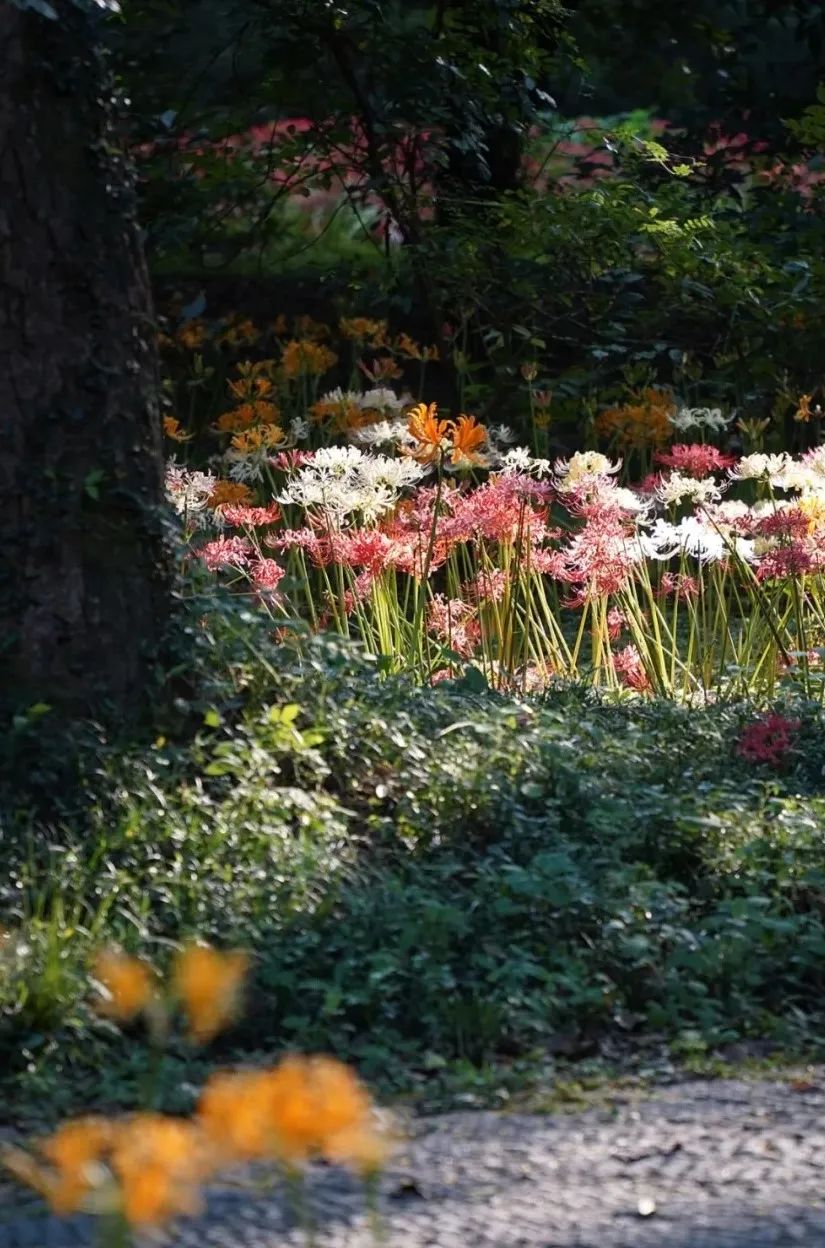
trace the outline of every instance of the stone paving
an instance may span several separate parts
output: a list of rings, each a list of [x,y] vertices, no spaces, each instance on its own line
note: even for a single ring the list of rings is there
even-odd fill
[[[385,1248],[666,1248],[825,1248],[825,1073],[821,1083],[718,1081],[687,1082],[658,1090],[647,1099],[616,1104],[612,1109],[543,1116],[472,1111],[415,1120],[410,1137],[382,1179],[380,1201]],[[275,1248],[307,1242],[288,1217],[282,1195],[252,1192],[248,1178],[211,1192],[204,1214],[162,1235],[163,1248]],[[360,1186],[337,1171],[318,1168],[310,1179],[317,1248],[367,1248],[376,1242]],[[0,1248],[85,1248],[93,1243],[90,1224],[83,1219],[59,1222],[16,1208],[0,1212]]]

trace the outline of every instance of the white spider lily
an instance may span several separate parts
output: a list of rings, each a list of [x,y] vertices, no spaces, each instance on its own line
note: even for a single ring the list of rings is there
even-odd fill
[[[390,446],[404,447],[413,445],[415,441],[409,433],[407,420],[382,420],[357,429],[353,429],[349,434],[350,441],[359,446],[367,447]]]
[[[552,466],[549,460],[533,457],[525,447],[514,447],[504,453],[501,458],[500,465],[505,472],[510,472],[533,475],[540,479],[552,473]]]
[[[614,503],[623,511],[639,513],[643,513],[649,510],[650,505],[649,501],[643,499],[630,489],[625,487],[615,486],[610,482],[611,488],[602,490],[601,496]]]
[[[660,518],[656,520],[649,535],[649,540],[659,559],[667,560],[679,554],[686,554],[696,558],[701,562],[719,562],[734,553],[745,561],[752,561],[755,555],[753,542],[733,534],[725,534],[704,518],[694,515],[683,518],[677,525]]]
[[[366,521],[374,520],[391,509],[397,501],[403,489],[415,484],[424,476],[424,470],[416,461],[364,454],[357,446],[323,448],[315,453],[311,461],[301,467],[278,496],[278,501],[285,504],[296,504],[307,510],[320,510],[337,523],[342,523],[347,516],[357,513]]]
[[[604,454],[593,451],[575,452],[568,460],[558,459],[554,466],[556,488],[562,492],[569,492],[582,485],[595,483],[598,479],[614,475],[620,471],[622,460],[617,461],[614,465]]]
[[[689,501],[696,503],[704,503],[718,500],[721,496],[721,488],[713,478],[698,479],[673,471],[656,487],[655,494],[658,500],[665,505],[677,505],[682,502]]]
[[[775,488],[806,493],[818,493],[825,489],[825,460],[814,452],[800,460],[789,459],[780,471],[770,475],[770,483]]]
[[[273,454],[273,447],[263,445],[250,450],[238,451],[230,448],[226,453],[227,469],[229,478],[234,481],[243,483],[256,482],[260,481]]]
[[[295,417],[290,422],[289,428],[290,432],[290,442],[294,444],[308,438],[310,433],[310,425],[308,421],[301,417]]]
[[[726,499],[716,503],[708,509],[709,513],[714,521],[723,525],[727,525],[750,514],[756,507],[752,508],[746,503],[741,500],[733,499]],[[771,508],[771,503],[766,505]]]
[[[670,423],[678,432],[685,432],[692,429],[704,429],[719,432],[724,431],[733,418],[733,414],[728,417],[724,416],[720,408],[696,408],[682,407],[679,411],[667,417]]]
[[[408,457],[402,458],[392,458],[384,456],[363,456],[360,467],[360,475],[365,484],[386,484],[389,488],[399,491],[418,483],[425,475],[425,468],[416,461]]]
[[[735,466],[728,471],[732,479],[741,480],[752,480],[779,477],[786,469],[791,462],[790,458],[787,453],[783,452],[778,454],[755,453],[742,457]]]
[[[810,450],[803,455],[802,460],[803,464],[825,480],[825,445],[821,445]]]
[[[217,478],[211,473],[189,470],[171,460],[166,469],[165,482],[167,495],[178,514],[198,526],[203,526],[209,522],[209,517],[205,515],[208,500],[215,488]]]
[[[406,394],[399,396],[389,387],[374,388],[365,392],[352,390],[344,391],[340,386],[323,395],[319,402],[326,405],[336,405],[343,408],[354,407],[364,410],[376,410],[391,414],[401,412],[413,404],[412,395]]]
[[[511,444],[516,441],[516,435],[510,427],[504,424],[489,426],[487,430],[487,440],[490,447],[495,450],[501,450],[502,448]]]
[[[377,410],[387,413],[399,413],[412,406],[414,400],[409,393],[399,396],[390,387],[374,388],[359,395],[355,401],[362,410]]]

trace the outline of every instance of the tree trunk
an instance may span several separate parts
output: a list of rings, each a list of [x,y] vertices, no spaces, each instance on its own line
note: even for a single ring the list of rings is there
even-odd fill
[[[154,328],[129,166],[116,136],[112,86],[96,36],[96,19],[67,0],[51,0],[60,20],[51,20],[0,1],[0,464],[0,702],[41,702],[75,710],[108,706],[121,715],[137,708],[168,617],[171,592],[163,497],[163,467]]]

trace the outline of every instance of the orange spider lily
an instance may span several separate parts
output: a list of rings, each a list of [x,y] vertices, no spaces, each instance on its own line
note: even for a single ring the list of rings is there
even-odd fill
[[[487,440],[487,433],[486,428],[478,423],[475,417],[462,415],[453,427],[450,457],[453,466],[464,468],[483,465],[485,461],[484,457],[479,450]]]
[[[407,452],[422,463],[432,463],[438,461],[442,454],[449,449],[455,425],[452,421],[439,419],[437,413],[437,403],[428,404],[420,403],[413,408],[409,414],[408,431],[418,444]]]

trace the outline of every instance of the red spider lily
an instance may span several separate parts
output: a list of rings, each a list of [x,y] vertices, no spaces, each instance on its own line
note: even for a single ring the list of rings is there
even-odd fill
[[[531,568],[536,572],[561,581],[568,579],[568,569],[567,556],[564,550],[544,548],[531,550],[530,559]]]
[[[445,564],[450,548],[448,543],[437,537],[428,556],[429,541],[426,530],[417,532],[390,524],[385,531],[394,543],[391,565],[398,570],[419,580],[423,578],[426,571],[430,574]]]
[[[657,452],[654,457],[655,462],[663,467],[673,469],[693,477],[701,479],[709,476],[714,472],[723,471],[733,466],[736,461],[735,457],[724,453],[712,446],[700,444],[675,444],[666,452]]]
[[[265,544],[274,549],[282,551],[294,548],[304,550],[317,566],[324,566],[330,562],[331,552],[328,538],[309,527],[288,531],[267,535],[264,539]]]
[[[613,655],[613,661],[616,672],[624,685],[639,692],[648,692],[651,688],[650,681],[637,648],[631,644]]]
[[[293,449],[281,452],[269,461],[277,469],[290,473],[295,471],[305,464],[311,461],[312,457],[312,452]]]
[[[494,602],[500,602],[504,596],[510,581],[508,573],[503,568],[483,568],[474,579],[465,583],[463,589],[467,596],[469,601],[480,604]]]
[[[258,559],[251,564],[249,570],[253,585],[256,589],[270,593],[276,590],[285,573],[284,569],[276,560],[264,557]]]
[[[737,754],[748,761],[777,765],[784,762],[793,748],[800,725],[800,720],[787,718],[778,712],[774,712],[753,722],[744,729],[739,738],[736,748]]]
[[[439,593],[430,602],[427,614],[427,627],[429,632],[446,642],[452,650],[464,657],[471,657],[481,637],[479,624],[474,617],[474,607],[460,599],[447,599]]]
[[[366,569],[374,576],[393,564],[395,555],[403,554],[403,547],[379,529],[345,531],[334,534],[331,540],[331,549],[335,561],[346,566]]]
[[[619,518],[612,508],[600,509],[593,507],[587,523],[560,552],[562,557],[557,573],[558,577],[576,589],[570,600],[570,606],[581,606],[595,598],[615,594],[627,586],[638,559],[632,546],[626,518]]]
[[[697,579],[688,574],[665,572],[662,577],[658,593],[660,597],[674,597],[679,601],[691,601],[698,597],[701,591],[700,585]]]
[[[756,535],[762,537],[773,537],[789,539],[793,542],[801,542],[808,535],[811,525],[810,517],[805,514],[799,507],[789,507],[773,513],[758,520],[752,527],[752,532]]]
[[[624,613],[619,608],[613,607],[608,611],[606,621],[609,640],[613,641],[618,639],[627,626],[627,619]]]
[[[563,502],[569,512],[578,518],[604,525],[625,525],[629,522],[627,510],[611,496],[614,488],[612,480],[599,477],[594,494],[594,484],[590,483],[564,493]]]
[[[226,524],[236,527],[244,526],[257,527],[277,522],[281,516],[281,510],[275,502],[265,507],[243,506],[224,504],[217,509],[220,515]]]
[[[520,534],[523,540],[536,541],[549,535],[546,525],[546,512],[526,505],[530,499],[545,499],[549,497],[551,487],[516,474],[507,474],[499,476],[467,494],[460,494],[452,500],[452,515],[443,525],[444,536],[456,542],[475,540],[479,538],[501,542],[514,542]]]
[[[247,539],[237,536],[226,538],[219,538],[207,543],[199,549],[197,553],[211,572],[224,567],[243,567],[249,564],[253,548],[251,544]]]
[[[351,615],[369,596],[374,583],[374,576],[371,570],[366,569],[356,578],[352,588],[345,591],[343,601],[346,614]]]
[[[760,581],[771,580],[785,580],[821,571],[825,562],[825,552],[812,545],[806,545],[799,541],[794,541],[769,549],[761,558],[755,573]]]
[[[647,475],[643,478],[639,484],[634,487],[636,491],[639,495],[646,496],[653,495],[665,480],[665,474],[661,472],[655,472]]]

